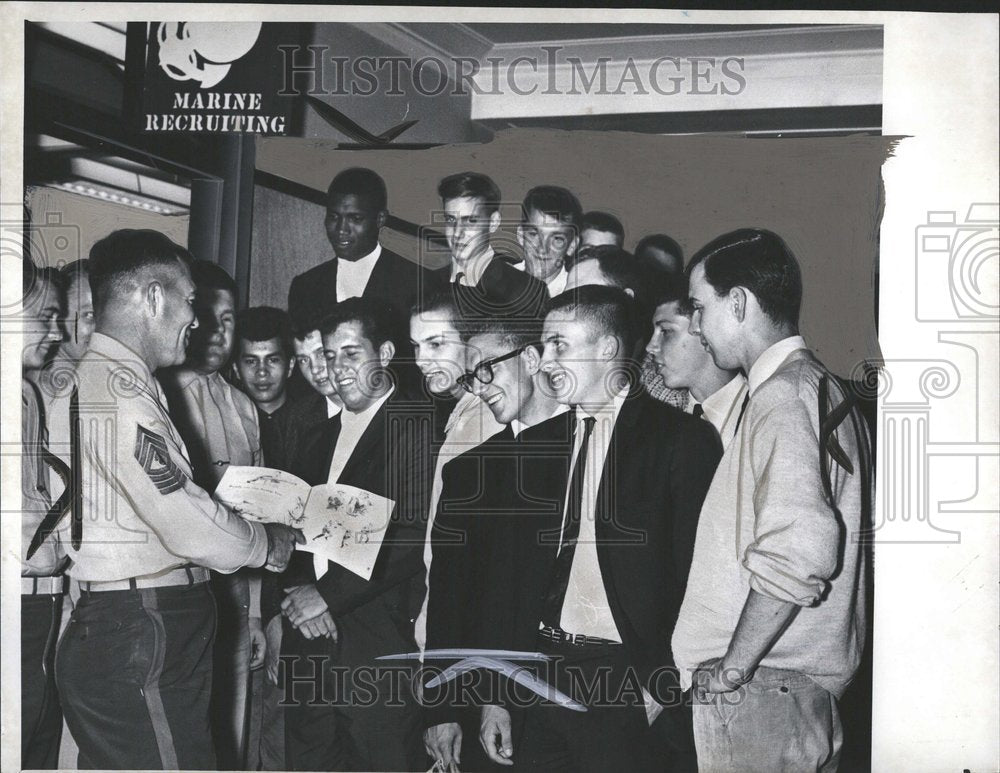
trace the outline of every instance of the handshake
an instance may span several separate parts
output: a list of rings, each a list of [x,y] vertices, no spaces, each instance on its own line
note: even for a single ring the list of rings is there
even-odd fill
[[[306,540],[301,530],[277,523],[265,523],[264,526],[268,541],[266,558],[264,566],[268,570],[274,572],[281,572],[286,569],[296,544],[304,544]]]

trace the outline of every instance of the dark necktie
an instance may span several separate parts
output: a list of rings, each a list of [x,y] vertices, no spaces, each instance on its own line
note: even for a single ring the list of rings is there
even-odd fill
[[[739,414],[737,420],[734,431],[734,438],[738,431],[741,422],[747,408],[749,402],[750,396],[749,389],[746,394]]]
[[[51,453],[44,442],[40,444],[40,460],[57,472],[63,483],[64,489],[58,500],[51,505],[32,538],[26,556],[29,560],[56,527],[67,512],[71,512],[71,543],[74,549],[79,549],[82,539],[82,483],[78,391],[74,387],[70,401],[71,466],[67,467],[63,461]]]
[[[457,272],[455,279],[455,284],[462,285],[465,274],[464,272]]]
[[[593,417],[584,417],[584,429],[580,448],[570,481],[566,520],[562,531],[561,548],[555,560],[552,578],[545,599],[543,622],[554,628],[559,628],[562,608],[568,586],[569,578],[580,530],[583,488],[590,436],[596,421]]]
[[[703,417],[704,411],[701,402],[694,405],[692,411],[692,415],[697,418]]]

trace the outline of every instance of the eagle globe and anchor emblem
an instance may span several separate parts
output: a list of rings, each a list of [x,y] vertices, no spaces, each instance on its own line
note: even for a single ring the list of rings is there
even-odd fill
[[[196,80],[202,89],[210,88],[221,82],[229,72],[231,65],[250,51],[260,35],[262,22],[160,22],[157,34],[159,48],[159,66],[170,78],[180,81]]]

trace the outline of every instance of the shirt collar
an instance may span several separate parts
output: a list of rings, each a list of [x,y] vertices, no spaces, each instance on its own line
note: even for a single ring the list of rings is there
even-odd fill
[[[342,409],[342,405],[335,402],[328,397],[324,396],[326,411],[328,419],[341,413]]]
[[[103,357],[131,370],[133,374],[147,384],[153,382],[153,376],[142,357],[116,338],[102,333],[95,332],[92,335],[87,354],[93,352],[94,357]]]
[[[342,410],[341,413],[341,421],[342,425],[351,425],[356,424],[367,425],[371,420],[374,415],[394,392],[394,387],[391,387],[386,393],[374,403],[366,409],[358,413]]]
[[[349,273],[360,273],[371,270],[381,253],[382,249],[381,244],[377,242],[375,247],[370,253],[356,261],[347,261],[337,258],[338,266],[338,271],[346,269]]]
[[[622,406],[628,395],[630,387],[627,384],[623,389],[616,394],[610,404],[610,410],[612,414],[612,421],[616,422]],[[597,410],[596,414],[589,411],[582,406],[578,406],[576,417],[577,421],[581,421],[588,416],[594,418],[606,418],[609,411],[609,407],[607,404]]]
[[[752,394],[768,379],[773,375],[790,354],[798,350],[807,348],[804,340],[801,336],[795,335],[781,340],[773,344],[760,355],[750,368],[747,377],[750,393]]]
[[[564,291],[568,276],[568,273],[564,264],[559,271],[546,281],[546,285],[548,289],[550,297],[554,297]]]
[[[495,253],[492,246],[488,246],[486,250],[479,256],[467,261],[464,268],[459,268],[457,264],[453,261],[451,267],[451,276],[450,281],[455,282],[458,273],[464,273],[464,282],[469,286],[477,286],[489,265],[495,257]]]
[[[743,374],[739,374],[724,386],[708,397],[701,403],[705,418],[717,428],[724,426],[729,413],[733,410],[746,385],[746,380]]]
[[[524,430],[542,423],[566,412],[569,410],[569,406],[562,404],[557,404],[555,410],[541,420],[532,424],[528,424],[517,419],[512,420],[511,425],[511,429],[516,439]]]

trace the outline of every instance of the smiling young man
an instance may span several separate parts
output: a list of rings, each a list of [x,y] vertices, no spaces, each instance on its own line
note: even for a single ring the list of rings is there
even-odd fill
[[[527,193],[522,204],[523,223],[518,227],[517,238],[524,252],[524,265],[528,273],[544,282],[551,297],[557,295],[565,289],[568,265],[572,260],[579,242],[579,230],[582,217],[582,208],[576,197],[567,189],[556,186],[536,186]]]
[[[429,274],[415,262],[406,259],[380,245],[379,236],[389,217],[386,186],[381,177],[370,169],[354,167],[335,175],[328,188],[324,227],[335,256],[292,279],[288,295],[288,310],[297,329],[312,324],[335,309],[336,304],[352,297],[375,298],[387,303],[398,318],[397,325],[429,278]]]
[[[467,328],[470,369],[461,377],[461,385],[488,409],[501,430],[480,445],[445,463],[430,543],[433,556],[428,579],[427,649],[483,646],[495,649],[515,649],[526,642],[513,617],[494,614],[502,598],[502,608],[520,607],[533,588],[524,578],[537,568],[537,561],[525,557],[541,547],[537,538],[542,522],[532,522],[549,507],[552,512],[565,487],[565,462],[571,430],[566,407],[554,401],[541,385],[539,332],[502,319],[474,321]],[[479,710],[462,707],[453,691],[446,698],[426,692],[430,705],[425,712],[425,746],[430,756],[446,765],[463,763],[476,770],[487,764],[479,742]],[[537,620],[531,622],[526,649],[533,649]]]
[[[569,484],[565,489],[560,524],[547,535],[553,554],[551,573],[541,579],[530,603],[538,651],[561,659],[555,686],[588,707],[586,713],[540,702],[528,707],[517,738],[507,708],[489,705],[482,714],[481,740],[493,762],[549,770],[648,770],[677,765],[693,752],[686,708],[674,701],[677,675],[667,646],[685,586],[699,510],[721,452],[711,426],[651,398],[629,380],[637,330],[632,299],[616,287],[583,286],[556,296],[544,320],[541,368],[553,399],[575,408]],[[675,757],[667,766],[653,758],[657,741],[649,734],[652,722]],[[599,677],[601,688],[589,695],[579,688]]]
[[[837,702],[858,669],[866,634],[864,529],[870,528],[873,474],[866,422],[837,379],[811,353],[797,330],[803,287],[798,262],[785,242],[774,232],[749,227],[724,234],[698,251],[689,267],[693,333],[698,334],[719,368],[745,371],[749,388],[737,421],[737,435],[726,451],[702,508],[688,586],[671,644],[686,687],[693,686],[695,737],[701,769],[725,771],[764,770],[836,771],[843,740]]]
[[[430,437],[411,428],[425,419],[427,414],[397,391],[387,370],[395,352],[390,318],[384,305],[362,297],[344,301],[320,326],[329,375],[345,408],[304,441],[292,471],[311,484],[336,483],[354,486],[396,502],[371,578],[367,581],[333,562],[301,561],[292,569],[300,574],[281,605],[288,622],[282,647],[286,678],[286,752],[290,770],[412,770],[418,762],[420,733],[418,708],[406,682],[400,692],[398,674],[378,672],[377,656],[410,652],[415,648],[413,626],[423,595],[422,545],[433,471]],[[313,673],[321,668],[325,699],[318,699]]]
[[[725,450],[735,436],[736,424],[746,392],[746,379],[737,369],[721,368],[716,365],[711,355],[691,329],[692,308],[689,303],[687,279],[682,276],[666,278],[656,303],[652,324],[653,332],[645,350],[668,388],[688,390],[692,398],[687,401],[686,412],[702,417],[713,425],[719,434]]]
[[[495,253],[491,243],[491,235],[497,232],[501,224],[501,191],[490,177],[476,172],[464,172],[443,178],[437,187],[442,203],[445,236],[451,253],[450,264],[434,272],[434,278],[440,284],[462,285],[472,290],[466,297],[462,312],[485,316],[503,315],[524,318],[537,318],[549,296],[545,284],[539,279],[514,267],[515,258]]]

